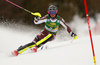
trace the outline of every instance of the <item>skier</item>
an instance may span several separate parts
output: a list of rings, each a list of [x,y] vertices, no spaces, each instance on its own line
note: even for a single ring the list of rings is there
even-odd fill
[[[35,16],[34,21],[34,23],[37,24],[45,23],[45,26],[43,31],[38,34],[32,42],[24,45],[25,46],[21,46],[16,50],[15,50],[11,53],[13,53],[13,55],[17,56],[17,55],[22,53],[28,49],[29,48],[33,50],[31,51],[37,52],[37,49],[49,41],[50,41],[54,40],[57,32],[60,24],[65,28],[72,37],[74,37],[74,39],[77,39],[78,38],[76,34],[72,32],[72,31],[68,25],[67,25],[62,17],[58,16],[58,10],[56,6],[52,5],[50,5],[47,12],[48,12],[48,14],[41,18],[40,17],[36,18]]]

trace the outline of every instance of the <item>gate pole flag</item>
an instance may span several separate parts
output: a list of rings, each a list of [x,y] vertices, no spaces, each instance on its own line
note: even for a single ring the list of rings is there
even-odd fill
[[[87,20],[89,32],[91,42],[92,50],[93,53],[94,65],[96,65],[96,61],[94,49],[93,44],[93,42],[91,30],[89,21],[89,17],[88,12],[86,0],[84,0],[84,4],[86,13]]]

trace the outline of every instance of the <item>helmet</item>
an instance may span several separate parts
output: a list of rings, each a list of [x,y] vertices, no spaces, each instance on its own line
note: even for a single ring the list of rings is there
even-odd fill
[[[52,5],[50,5],[48,9],[48,14],[57,14],[58,12],[58,10],[56,6]]]

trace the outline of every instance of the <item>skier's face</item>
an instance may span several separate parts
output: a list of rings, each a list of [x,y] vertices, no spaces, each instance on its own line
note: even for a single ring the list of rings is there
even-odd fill
[[[49,13],[52,19],[53,18],[56,16],[57,12],[56,11],[53,11],[49,12]]]
[[[56,15],[57,14],[50,14],[50,15],[53,19]]]

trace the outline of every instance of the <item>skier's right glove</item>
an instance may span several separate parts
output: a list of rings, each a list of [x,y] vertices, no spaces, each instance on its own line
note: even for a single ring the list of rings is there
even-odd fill
[[[71,36],[72,38],[73,36],[75,40],[76,39],[79,37],[74,33],[72,31]]]
[[[38,17],[34,17],[34,21],[37,22],[39,22],[37,21],[41,18],[37,16]]]

